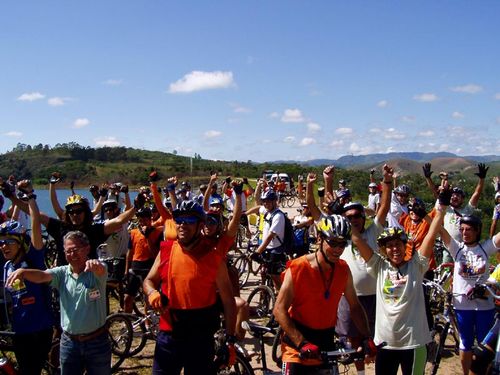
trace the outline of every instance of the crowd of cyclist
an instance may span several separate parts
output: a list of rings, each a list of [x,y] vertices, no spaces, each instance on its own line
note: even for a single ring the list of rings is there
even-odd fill
[[[68,344],[61,352],[61,372],[74,375],[75,363],[90,374],[109,373],[110,352],[101,348],[98,357],[101,366],[93,366],[92,350],[84,350],[78,344],[102,340],[102,304],[105,292],[99,281],[108,258],[121,260],[120,265],[109,270],[109,277],[126,280],[124,310],[130,313],[136,292],[142,287],[149,306],[160,311],[160,332],[157,339],[152,370],[154,374],[201,374],[216,373],[214,357],[223,357],[222,366],[232,366],[235,355],[234,343],[245,335],[240,323],[248,317],[248,306],[240,296],[237,271],[227,265],[227,254],[232,249],[241,224],[246,228],[248,237],[252,236],[249,215],[258,216],[259,244],[251,259],[261,263],[265,258],[278,295],[273,314],[282,328],[283,374],[309,374],[322,369],[321,352],[331,349],[334,335],[346,335],[353,346],[365,351],[367,362],[374,360],[376,374],[416,374],[424,372],[432,318],[428,310],[422,283],[443,259],[454,262],[453,289],[460,339],[460,358],[464,374],[484,372],[493,356],[492,342],[483,342],[494,322],[494,306],[492,298],[469,300],[467,295],[477,282],[489,279],[490,257],[500,250],[500,236],[495,233],[500,211],[500,186],[498,178],[494,177],[496,205],[488,240],[480,241],[482,225],[477,209],[478,200],[483,191],[488,167],[478,164],[478,183],[468,202],[464,190],[451,184],[446,173],[441,173],[437,185],[432,178],[431,164],[424,164],[423,173],[436,202],[424,202],[411,194],[411,187],[398,183],[392,167],[384,165],[378,182],[372,170],[367,187],[367,205],[354,201],[346,181],[340,180],[334,190],[335,168],[330,165],[323,172],[324,187],[316,188],[317,176],[311,173],[299,179],[300,213],[292,219],[296,238],[293,255],[286,246],[287,217],[278,207],[279,189],[265,179],[258,179],[255,188],[246,180],[220,179],[214,171],[196,195],[187,181],[180,183],[175,176],[165,180],[167,186],[160,188],[161,177],[155,172],[150,173],[149,185],[140,188],[135,199],[131,199],[128,186],[119,183],[90,186],[92,202],[73,191],[62,208],[57,198],[58,172],[50,176],[49,192],[55,218],[39,211],[34,190],[29,180],[0,179],[1,192],[12,203],[0,215],[0,247],[3,256],[4,308],[2,325],[9,324],[13,328],[16,359],[22,374],[39,374],[50,349],[54,324],[61,324]],[[88,272],[96,274],[84,288],[81,311],[67,307],[71,297],[61,298],[61,318],[52,315],[50,287],[55,287],[63,297],[67,291],[78,297],[78,280]],[[42,226],[56,242],[55,267],[47,271]],[[216,354],[213,335],[222,325],[226,333],[226,345]],[[76,286],[70,286],[58,272],[63,266],[77,281]],[[445,254],[434,254],[435,238],[440,238],[446,249]],[[357,362],[357,374],[365,374],[364,362]],[[247,197],[255,197],[255,207],[247,206]],[[87,323],[81,326],[72,321],[77,317]],[[316,251],[310,252],[309,244],[314,241]],[[88,309],[94,303],[100,305],[96,310]]]

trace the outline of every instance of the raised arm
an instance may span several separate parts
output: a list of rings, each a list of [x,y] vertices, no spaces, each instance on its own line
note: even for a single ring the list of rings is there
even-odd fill
[[[434,247],[435,240],[442,227],[445,214],[450,202],[451,195],[451,191],[447,182],[443,184],[438,197],[439,202],[436,210],[436,214],[434,217],[428,232],[425,237],[419,250],[420,254],[428,258],[430,258],[432,254]],[[445,238],[442,240],[446,243]]]
[[[392,168],[385,164],[382,170],[383,177],[382,192],[380,206],[376,216],[379,223],[384,226],[386,220],[387,214],[390,208],[392,187],[393,185],[393,174],[394,172]]]
[[[474,174],[477,175],[479,179],[474,192],[471,197],[469,201],[469,204],[473,207],[477,207],[478,202],[481,194],[484,188],[485,179],[489,168],[484,164],[479,162],[478,167],[478,172]]]
[[[203,201],[203,208],[205,211],[209,211],[209,202],[211,194],[212,187],[216,181],[217,179],[217,172],[211,172],[211,173],[207,189],[204,194]]]
[[[233,212],[231,220],[228,225],[226,234],[231,237],[235,237],[238,231],[241,217],[242,209],[242,194],[243,184],[239,181],[233,181],[233,188],[235,195],[235,204],[233,208]]]
[[[54,211],[59,219],[63,220],[64,218],[64,209],[61,207],[59,202],[57,198],[56,186],[57,184],[60,180],[60,174],[57,172],[53,172],[49,180],[49,193],[52,206]]]
[[[306,201],[311,213],[311,215],[315,221],[319,219],[321,216],[321,212],[316,204],[314,196],[314,182],[315,184],[317,178],[315,173],[309,173],[307,177],[306,200]]]
[[[352,238],[351,238],[353,243],[359,251],[363,259],[367,262],[370,260],[373,255],[374,251],[362,237],[358,230],[357,231],[355,227],[351,227],[352,231]]]
[[[333,194],[333,182],[334,178],[335,166],[331,165],[324,168],[323,173],[323,177],[325,185],[325,192],[327,192],[331,194]]]
[[[261,195],[264,189],[266,184],[265,179],[262,178],[257,181],[257,183],[256,188],[254,192],[254,198],[257,206],[261,205],[262,203],[261,199]]]
[[[121,228],[121,226],[131,220],[135,213],[135,207],[131,207],[131,208],[125,211],[115,218],[108,220],[104,222],[104,233],[107,235],[114,233]]]
[[[437,188],[433,182],[432,180],[432,176],[433,172],[431,169],[431,163],[425,163],[422,167],[423,172],[426,183],[429,189],[433,195],[435,200],[436,199],[437,199],[439,193]]]

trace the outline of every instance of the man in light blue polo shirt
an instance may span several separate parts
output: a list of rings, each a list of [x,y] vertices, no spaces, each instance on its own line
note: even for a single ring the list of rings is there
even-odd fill
[[[85,369],[89,375],[110,374],[111,358],[111,349],[105,325],[106,315],[106,302],[105,298],[107,273],[106,265],[95,259],[88,259],[90,248],[88,237],[80,231],[71,231],[64,236],[64,249],[67,265],[43,271],[31,269],[21,269],[11,274],[7,280],[7,285],[13,284],[18,280],[26,280],[37,283],[45,283],[50,282],[51,286],[57,289],[60,295],[61,323],[63,330],[60,346],[61,375],[83,374]]]

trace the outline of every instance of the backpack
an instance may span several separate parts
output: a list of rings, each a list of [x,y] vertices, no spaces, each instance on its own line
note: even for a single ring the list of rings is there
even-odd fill
[[[307,243],[307,229],[309,228],[304,227],[303,228],[299,228],[294,230],[294,244],[296,248],[299,248],[303,246]]]
[[[266,221],[270,223],[272,222],[273,218],[276,214],[281,213],[284,217],[285,222],[284,229],[284,238],[282,239],[278,236],[276,237],[284,249],[284,253],[292,257],[296,251],[295,240],[295,236],[293,226],[289,218],[284,212],[277,208],[270,216]]]

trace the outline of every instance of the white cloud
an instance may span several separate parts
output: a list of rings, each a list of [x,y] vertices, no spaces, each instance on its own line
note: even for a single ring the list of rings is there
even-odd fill
[[[281,121],[287,123],[298,123],[306,121],[306,120],[303,116],[302,112],[298,109],[286,109],[281,117]]]
[[[384,136],[385,139],[399,140],[407,138],[406,137],[406,135],[398,131],[394,128],[390,128],[388,129],[387,129],[383,136]]]
[[[73,126],[75,128],[82,128],[87,126],[90,124],[90,120],[86,118],[79,118],[74,121]]]
[[[169,85],[169,93],[188,93],[205,90],[216,89],[222,89],[234,86],[233,73],[231,72],[213,71],[215,72],[192,71],[177,81]]]
[[[280,116],[281,115],[277,112],[273,112],[268,116],[271,118],[279,118]]]
[[[122,84],[123,84],[123,79],[108,79],[103,82],[104,85],[113,86],[118,86]]]
[[[435,131],[429,130],[427,131],[423,131],[419,133],[419,136],[426,137],[433,137],[435,133],[433,132]]]
[[[16,131],[10,131],[5,133],[2,135],[10,137],[14,137],[18,138],[23,136],[23,133]]]
[[[233,109],[234,112],[237,113],[250,113],[251,111],[251,109],[241,106],[235,106]]]
[[[482,86],[475,84],[468,84],[466,85],[458,86],[450,88],[451,91],[455,92],[471,94],[475,94],[480,92],[483,90]]]
[[[284,138],[283,142],[288,143],[295,143],[296,139],[294,136],[288,136]]]
[[[316,143],[316,140],[314,138],[306,137],[300,141],[299,146],[308,146]]]
[[[337,128],[334,133],[345,136],[352,135],[353,133],[353,129],[351,128],[343,127],[341,128]]]
[[[447,144],[442,144],[439,146],[439,150],[442,151],[448,151],[449,149],[449,145]]]
[[[316,133],[320,131],[321,130],[321,126],[320,125],[316,123],[311,122],[307,124],[308,131],[311,133]]]
[[[30,93],[25,93],[18,97],[17,100],[20,101],[25,101],[32,102],[38,100],[44,99],[45,97],[45,95],[44,95],[39,92],[32,92]]]
[[[372,128],[368,131],[371,133],[378,134],[382,132],[383,131],[379,128]]]
[[[388,106],[389,102],[386,100],[380,100],[377,104],[378,107],[380,108],[384,108]]]
[[[65,105],[68,101],[72,101],[73,100],[72,98],[56,97],[52,97],[47,100],[48,105],[55,107]]]
[[[404,123],[405,122],[410,123],[415,121],[416,120],[415,116],[409,115],[405,115],[407,116],[402,116],[401,119]]]
[[[422,102],[434,102],[438,100],[439,99],[436,94],[430,93],[425,93],[421,94],[415,95],[413,97],[414,100]]]
[[[210,139],[216,138],[222,135],[222,132],[214,130],[209,130],[204,133],[204,137]]]
[[[330,146],[335,147],[342,147],[344,145],[344,141],[342,140],[333,140],[330,144]]]
[[[94,141],[97,147],[117,147],[121,145],[121,144],[117,139],[116,137],[112,136],[105,136],[107,137],[103,137],[95,138]]]
[[[455,111],[452,113],[452,117],[455,119],[461,119],[465,117],[466,116],[462,113],[457,111]]]

